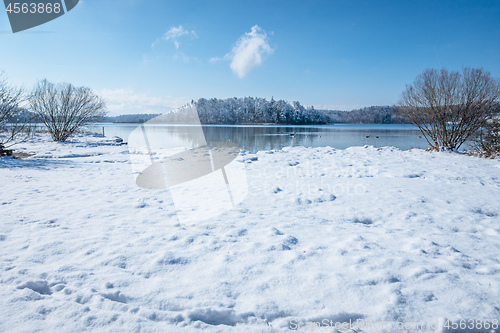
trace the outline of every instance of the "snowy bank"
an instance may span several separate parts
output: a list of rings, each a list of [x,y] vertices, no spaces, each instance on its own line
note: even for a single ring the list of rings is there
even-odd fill
[[[76,331],[187,332],[202,330],[213,332],[255,332],[318,331],[317,322],[328,332],[353,332],[341,327],[334,328],[335,323],[359,322],[356,332],[406,331],[394,328],[382,330],[373,323],[424,323],[419,332],[452,332],[443,326],[447,319],[499,320],[500,314],[500,160],[490,160],[450,153],[429,153],[419,150],[403,151],[393,148],[354,147],[343,150],[328,148],[295,148],[241,155],[236,159],[246,167],[249,195],[238,207],[202,223],[187,225],[178,223],[174,206],[167,190],[144,190],[135,185],[127,147],[99,137],[79,137],[68,143],[48,143],[39,138],[16,147],[18,151],[37,154],[25,160],[0,158],[1,191],[0,196],[0,332],[72,332]],[[437,321],[438,330],[426,326]]]

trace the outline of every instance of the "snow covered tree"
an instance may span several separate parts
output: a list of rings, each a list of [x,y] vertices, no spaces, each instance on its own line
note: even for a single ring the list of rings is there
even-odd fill
[[[68,83],[55,84],[45,80],[38,82],[29,97],[29,101],[31,108],[45,125],[54,141],[65,141],[79,129],[88,124],[102,119],[106,114],[106,103],[90,89],[86,87],[76,87]]]
[[[199,119],[202,124],[247,124],[265,123],[288,124],[322,124],[327,123],[327,116],[321,111],[316,110],[312,107],[305,108],[298,102],[294,102],[293,106],[287,102],[282,100],[275,101],[273,97],[269,102],[264,98],[257,98],[251,97],[220,99],[213,98],[208,100],[201,97],[197,102],[192,103],[197,108]],[[185,119],[182,109],[170,113],[164,120],[175,122],[188,122],[189,119]]]
[[[443,69],[439,71],[434,69],[428,69],[418,76],[412,84],[407,86],[402,95],[399,105],[401,114],[420,129],[432,149],[438,150],[442,147],[448,149],[457,149],[477,132],[484,125],[495,109],[496,102],[500,95],[500,86],[498,81],[491,77],[489,72],[482,69],[464,68],[461,73]]]

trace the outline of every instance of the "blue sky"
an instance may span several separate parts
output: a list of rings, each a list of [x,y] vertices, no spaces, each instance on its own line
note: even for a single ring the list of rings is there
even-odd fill
[[[6,12],[0,13],[0,69],[4,70],[12,83],[29,88],[39,79],[46,78],[55,82],[67,82],[90,87],[106,98],[111,115],[130,113],[164,112],[197,98],[221,98],[251,96],[300,101],[303,105],[346,110],[365,106],[395,104],[405,86],[426,68],[442,68],[459,71],[463,66],[482,67],[490,71],[494,77],[500,77],[500,1],[338,1],[206,0],[202,1],[142,0],[82,0],[72,11],[55,20],[24,32],[12,34]]]

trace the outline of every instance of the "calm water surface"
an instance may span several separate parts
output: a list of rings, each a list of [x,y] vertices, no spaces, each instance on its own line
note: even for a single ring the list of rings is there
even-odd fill
[[[427,143],[415,126],[407,124],[337,124],[333,125],[297,126],[240,125],[236,126],[230,125],[203,125],[203,132],[208,142],[233,142],[243,149],[252,152],[263,150],[279,149],[289,146],[320,147],[330,146],[334,148],[343,149],[353,146],[371,145],[377,147],[392,146],[405,150],[413,148],[428,148]],[[193,137],[193,133],[200,133],[192,127],[200,127],[193,125],[150,125],[145,125],[149,141],[159,140],[163,143],[167,142],[174,146],[196,146],[201,138]],[[91,129],[98,133],[104,132],[106,136],[117,136],[123,138],[125,142],[129,142],[129,136],[141,124],[113,124],[105,123],[96,125]]]

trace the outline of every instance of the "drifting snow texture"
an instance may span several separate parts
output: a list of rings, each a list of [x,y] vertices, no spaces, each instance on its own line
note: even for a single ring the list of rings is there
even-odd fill
[[[80,137],[67,144],[43,143],[38,138],[21,149],[38,155],[25,160],[0,159],[1,190],[0,195],[0,331],[31,332],[116,331],[145,332],[220,331],[287,332],[291,321],[353,320],[405,322],[412,321],[427,322],[446,319],[500,319],[500,162],[455,154],[397,150],[392,148],[353,147],[342,151],[329,148],[292,148],[237,157],[247,168],[249,195],[242,204],[218,217],[193,225],[179,225],[168,191],[147,191],[135,186],[126,147],[99,144],[104,139]],[[366,328],[358,331],[377,332],[381,330]]]

